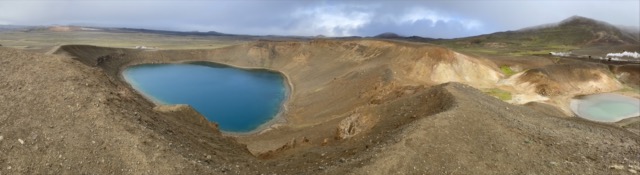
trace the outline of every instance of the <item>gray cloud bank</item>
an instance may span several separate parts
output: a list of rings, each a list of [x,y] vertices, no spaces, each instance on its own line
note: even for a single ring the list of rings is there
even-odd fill
[[[282,35],[371,36],[386,32],[392,32],[408,36],[413,35],[438,38],[448,38],[469,36],[508,30],[514,30],[535,25],[556,22],[574,15],[578,15],[611,23],[617,25],[640,26],[640,1],[634,0],[593,1],[589,0],[562,0],[558,1],[530,0],[517,1],[497,0],[493,1],[485,0],[474,1],[468,0],[432,1],[310,1],[277,0],[257,1],[252,0],[226,1],[211,1],[193,0],[179,1],[161,0],[157,1],[145,0],[126,1],[122,0],[52,0],[48,1],[32,0],[0,0],[0,24],[25,25],[90,25],[112,27],[127,27],[185,31],[216,31],[225,33],[263,35]]]

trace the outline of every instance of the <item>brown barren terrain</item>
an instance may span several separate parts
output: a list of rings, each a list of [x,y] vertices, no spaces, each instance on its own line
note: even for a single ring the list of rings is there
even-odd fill
[[[619,90],[637,78],[634,70],[621,66],[611,70],[606,65],[592,63],[560,65],[546,61],[540,67],[509,76],[502,73],[497,63],[489,59],[459,53],[443,47],[427,44],[361,39],[354,40],[320,39],[305,41],[259,41],[216,49],[192,50],[140,50],[77,45],[64,45],[50,55],[0,47],[0,140],[0,174],[319,174],[622,174],[640,171],[640,121],[631,120],[618,124],[595,123],[567,115],[562,109],[563,95]],[[235,135],[218,131],[217,126],[187,106],[157,106],[133,90],[121,77],[120,72],[129,65],[153,63],[176,63],[190,61],[208,61],[242,67],[263,68],[278,71],[286,75],[292,87],[282,115],[264,130],[248,135]],[[545,97],[552,100],[519,105],[513,105],[487,95],[477,89],[501,88],[511,93]],[[606,81],[605,87],[577,90],[570,88],[594,81]],[[618,81],[615,75],[628,71],[627,80]],[[521,88],[525,82],[532,89]],[[508,80],[512,85],[498,84]]]

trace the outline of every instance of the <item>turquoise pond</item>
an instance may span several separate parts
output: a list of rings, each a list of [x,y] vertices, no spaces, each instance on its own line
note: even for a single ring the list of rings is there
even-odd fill
[[[571,103],[571,108],[576,115],[589,120],[603,122],[616,122],[628,118],[640,116],[640,99],[625,96],[611,93],[604,93],[602,94],[597,94],[580,97],[572,100]]]
[[[181,64],[151,64],[137,65],[126,68],[123,72],[124,79],[136,90],[157,103],[166,104],[188,104],[211,121],[218,123],[221,130],[227,132],[249,132],[270,121],[278,114],[287,93],[287,88],[282,75],[273,71],[241,69],[208,62],[193,62]]]

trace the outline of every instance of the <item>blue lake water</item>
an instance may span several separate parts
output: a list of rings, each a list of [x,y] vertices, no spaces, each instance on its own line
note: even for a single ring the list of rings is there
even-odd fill
[[[218,123],[221,130],[228,132],[248,132],[271,120],[279,112],[287,91],[283,76],[275,72],[264,70],[246,70],[208,62],[194,62],[182,64],[153,64],[137,65],[129,67],[123,71],[124,78],[135,89],[147,97],[158,103],[165,104],[188,104],[205,116],[208,120]]]
[[[590,120],[602,122],[616,122],[627,118],[640,116],[640,99],[630,97],[611,93],[604,93],[600,94],[597,94],[585,96],[571,101],[571,109],[580,117]]]

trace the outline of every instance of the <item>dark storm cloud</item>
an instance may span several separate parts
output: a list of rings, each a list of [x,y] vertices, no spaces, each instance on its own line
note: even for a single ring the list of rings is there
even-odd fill
[[[469,1],[461,0],[439,1],[308,1],[279,0],[259,1],[246,0],[234,1],[202,1],[196,0],[178,1],[162,0],[158,1],[142,0],[133,1],[115,0],[96,1],[60,0],[43,1],[31,0],[0,0],[0,24],[35,25],[69,24],[120,27],[132,27],[188,31],[215,31],[227,33],[264,35],[268,34],[287,35],[319,35],[340,36],[357,35],[370,36],[385,32],[393,32],[408,36],[415,35],[440,38],[446,38],[468,36],[507,30],[514,30],[535,25],[557,22],[573,15],[578,15],[608,22],[616,25],[639,26],[640,2],[636,0],[592,1],[571,0],[551,1],[538,0],[520,1],[497,0],[493,1]]]

